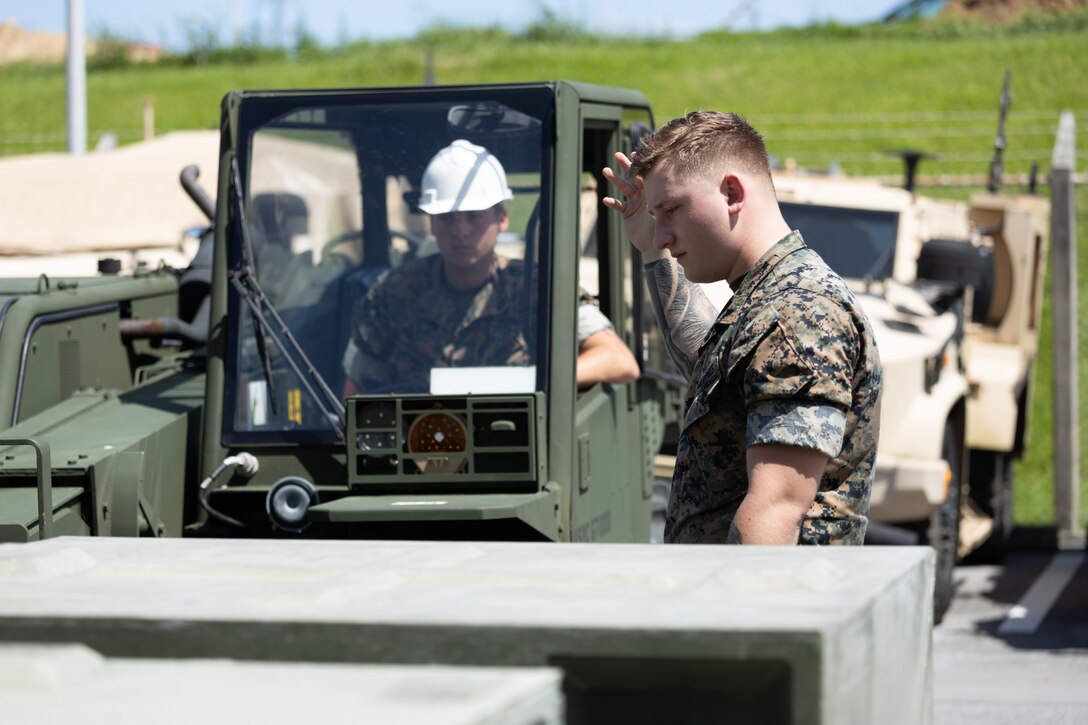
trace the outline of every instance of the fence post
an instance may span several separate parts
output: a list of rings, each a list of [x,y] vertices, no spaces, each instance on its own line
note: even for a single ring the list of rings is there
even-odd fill
[[[1051,178],[1051,241],[1053,253],[1053,372],[1054,426],[1055,520],[1059,542],[1080,539],[1083,534],[1079,531],[1079,450],[1077,288],[1076,220],[1074,174],[1075,170],[1075,125],[1073,113],[1067,110],[1062,113],[1052,159]]]
[[[149,96],[145,98],[143,109],[143,132],[144,140],[151,140],[155,135],[155,119],[154,98]]]

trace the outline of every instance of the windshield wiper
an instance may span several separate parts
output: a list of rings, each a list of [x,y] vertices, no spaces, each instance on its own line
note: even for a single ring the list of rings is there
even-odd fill
[[[256,330],[258,350],[275,414],[272,368],[266,341],[271,339],[320,410],[324,419],[336,432],[341,441],[345,440],[345,409],[339,398],[329,387],[264,292],[257,278],[253,243],[249,235],[241,189],[240,175],[236,158],[231,160],[231,199],[234,216],[242,242],[242,264],[229,271],[230,281],[248,305],[257,324]]]
[[[896,245],[894,241],[887,245],[878,258],[869,268],[864,277],[868,279],[883,279],[888,276],[887,267],[892,258]]]

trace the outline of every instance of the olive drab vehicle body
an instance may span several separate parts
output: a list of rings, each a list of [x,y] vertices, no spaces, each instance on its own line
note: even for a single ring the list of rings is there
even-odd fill
[[[644,300],[640,267],[616,219],[602,212],[599,170],[654,124],[646,98],[634,91],[563,82],[483,86],[235,92],[224,97],[216,199],[202,193],[190,168],[182,183],[212,220],[193,266],[95,278],[0,280],[0,541],[29,541],[59,535],[530,539],[570,541],[648,541],[654,456],[676,411],[675,379],[651,366],[659,340]],[[509,181],[508,227],[494,249],[521,274],[518,314],[529,355],[515,367],[440,367],[426,379],[345,392],[344,356],[368,292],[399,268],[438,253],[426,215],[419,212],[420,179],[431,156],[457,139],[484,147],[501,160]],[[576,388],[576,309],[587,297],[593,298],[643,366],[637,383]],[[424,299],[427,289],[412,289],[408,296]]]
[[[1011,529],[1011,461],[1025,451],[1036,357],[1049,224],[1049,202],[1032,194],[975,193],[966,202],[937,199],[864,179],[782,172],[774,177],[784,216],[851,286],[873,322],[884,370],[880,434],[870,517],[871,542],[929,542],[938,549],[937,616],[951,598],[951,571],[956,561],[969,553],[999,558]]]

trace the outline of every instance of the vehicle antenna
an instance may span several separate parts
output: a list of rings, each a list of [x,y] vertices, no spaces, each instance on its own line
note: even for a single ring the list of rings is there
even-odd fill
[[[1001,186],[1003,173],[1003,153],[1006,147],[1005,124],[1008,111],[1011,101],[1009,91],[1011,76],[1011,70],[1007,69],[1005,71],[1003,87],[1000,101],[997,133],[994,143],[994,154],[991,161],[988,186],[988,190],[992,193],[996,193]]]

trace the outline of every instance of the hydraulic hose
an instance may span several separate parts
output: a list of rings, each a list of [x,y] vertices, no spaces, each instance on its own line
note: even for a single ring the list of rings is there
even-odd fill
[[[257,458],[248,452],[243,452],[225,458],[209,476],[201,482],[199,489],[199,497],[201,505],[209,515],[225,523],[241,528],[246,527],[243,523],[214,509],[210,504],[208,500],[209,489],[213,482],[227,469],[231,467],[237,467],[239,474],[247,478],[251,477],[259,470],[259,464]]]
[[[205,343],[207,339],[207,328],[185,322],[175,317],[161,317],[159,318],[131,319],[123,319],[119,321],[119,330],[123,340],[146,339],[179,338],[193,344],[199,345]]]

